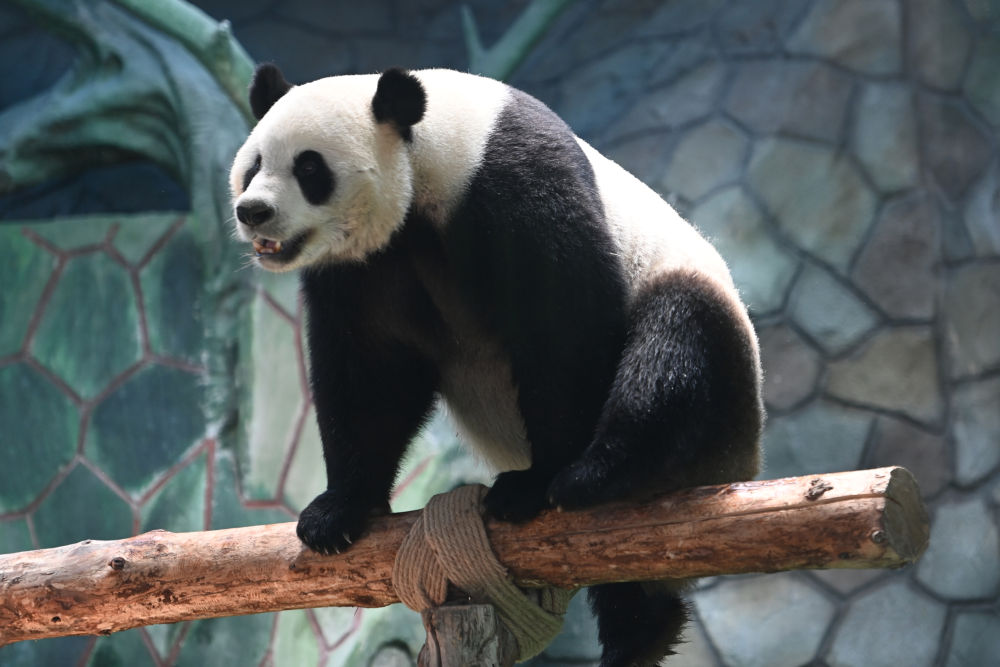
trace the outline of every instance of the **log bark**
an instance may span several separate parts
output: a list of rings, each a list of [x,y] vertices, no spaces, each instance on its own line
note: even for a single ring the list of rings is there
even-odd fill
[[[910,472],[899,467],[695,488],[639,504],[612,504],[574,512],[549,511],[521,526],[489,520],[487,528],[495,553],[520,585],[575,587],[615,581],[646,580],[810,568],[895,568],[912,562],[925,550],[929,534],[927,515]],[[318,606],[384,606],[398,601],[390,581],[395,553],[418,513],[412,512],[381,517],[345,554],[325,557],[303,548],[291,523],[179,534],[157,531],[115,541],[86,540],[77,544],[0,556],[0,644],[45,637],[110,633],[143,625]]]

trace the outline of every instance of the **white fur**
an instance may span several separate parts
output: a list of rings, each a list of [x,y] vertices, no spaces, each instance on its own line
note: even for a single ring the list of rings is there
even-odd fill
[[[592,165],[611,234],[619,248],[620,258],[625,268],[631,297],[635,296],[642,287],[660,276],[683,270],[701,275],[719,287],[729,298],[745,330],[755,339],[754,328],[725,262],[716,249],[689,223],[655,192],[626,170],[578,138],[578,142]],[[759,353],[755,344],[752,348],[755,366],[761,375]]]
[[[323,261],[361,260],[383,246],[402,223],[413,193],[412,169],[403,143],[394,127],[372,123],[370,103],[379,78],[375,75],[332,77],[292,88],[265,114],[235,158],[230,182],[236,205],[262,200],[278,210],[274,220],[250,232],[238,224],[238,235],[248,241],[256,235],[283,242],[305,231],[311,234],[302,252],[294,261],[280,265],[260,260],[270,270],[290,270]],[[336,185],[330,201],[317,207],[309,204],[302,195],[291,171],[295,155],[310,149],[319,152],[335,175]],[[242,192],[242,179],[258,154],[263,156],[260,172],[254,177],[246,191]]]
[[[479,166],[488,140],[497,118],[510,97],[510,88],[492,79],[443,69],[413,72],[426,88],[428,103],[424,119],[414,127],[413,154],[416,208],[439,224],[446,222]]]
[[[593,167],[610,231],[619,247],[632,297],[645,284],[659,275],[680,270],[694,270],[710,278],[738,298],[726,264],[713,246],[656,193],[616,163],[601,154],[581,139],[576,139]]]

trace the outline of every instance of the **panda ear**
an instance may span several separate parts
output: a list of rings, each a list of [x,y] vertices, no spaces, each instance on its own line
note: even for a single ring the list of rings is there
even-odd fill
[[[426,94],[420,81],[410,73],[398,68],[394,68],[385,71],[379,79],[376,91],[372,101],[372,108],[376,121],[380,123],[391,122],[397,127],[404,139],[408,140],[412,137],[410,127],[422,119],[426,109]]]
[[[252,112],[257,120],[261,119],[274,103],[290,90],[292,86],[285,79],[279,68],[271,63],[263,63],[256,67],[249,89],[249,100]]]

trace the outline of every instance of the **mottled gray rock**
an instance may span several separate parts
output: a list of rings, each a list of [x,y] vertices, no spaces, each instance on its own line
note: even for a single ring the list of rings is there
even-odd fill
[[[808,264],[797,280],[789,297],[788,314],[806,333],[830,354],[838,354],[850,348],[877,326],[879,319],[877,313],[854,294],[848,286],[838,280],[828,272],[816,265]]]
[[[763,390],[765,402],[770,409],[787,410],[802,402],[813,394],[822,365],[821,357],[793,330],[784,324],[759,330],[762,363],[764,370],[764,383]]]
[[[716,665],[716,660],[710,643],[705,633],[703,624],[697,620],[691,622],[685,627],[680,644],[674,649],[678,652],[669,659],[671,667],[710,667]]]
[[[829,65],[820,62],[771,60],[759,61],[752,60],[739,65],[735,79],[725,101],[725,109],[756,133],[767,134],[782,133],[833,142],[839,139],[845,121],[852,84],[850,77]]]
[[[942,256],[946,262],[956,264],[973,258],[975,254],[972,238],[963,221],[959,211],[947,208],[942,210],[941,238],[942,242]]]
[[[916,420],[932,424],[940,422],[944,414],[944,402],[941,395],[933,333],[930,326],[909,326],[887,329],[880,332],[850,357],[833,362],[828,367],[827,391],[832,395],[855,404],[859,403],[905,414]]]
[[[718,58],[718,54],[709,41],[701,33],[691,36],[672,39],[655,69],[650,75],[650,88],[657,88],[679,79],[685,74],[691,72],[701,65]]]
[[[1000,613],[993,611],[969,611],[957,614],[954,623],[954,629],[944,663],[945,667],[979,667],[994,663],[1000,655]]]
[[[671,162],[663,178],[661,186],[663,190],[676,192],[690,201],[695,201],[713,189],[738,179],[748,151],[749,141],[738,129],[720,120],[711,120],[688,131],[681,140],[674,152]]]
[[[797,0],[755,0],[751,2],[732,3],[717,19],[716,26],[719,41],[724,51],[734,55],[758,55],[775,53],[781,49],[783,38],[792,25],[796,17],[801,14],[803,4]]]
[[[706,116],[714,110],[721,92],[725,77],[725,66],[716,61],[709,61],[688,72],[666,86],[644,93],[635,106],[615,123],[608,132],[608,136],[621,136],[638,132],[676,127]],[[587,91],[587,95],[593,95],[593,91]]]
[[[854,114],[855,122],[851,138],[851,145],[855,154],[880,190],[890,192],[917,185],[919,158],[915,100],[911,89],[903,83],[872,83],[863,86]]]
[[[765,457],[764,471],[759,478],[768,479],[857,469],[872,422],[872,416],[864,411],[847,408],[828,401],[815,401],[788,416],[769,416],[763,438]]]
[[[963,71],[972,42],[968,33],[961,11],[952,0],[908,0],[906,15],[907,19],[907,58],[915,69],[920,80],[936,88],[954,90],[961,84]]]
[[[809,662],[815,655],[826,629],[834,614],[834,605],[800,575],[793,573],[780,573],[764,576],[728,579],[710,589],[696,592],[692,597],[708,634],[721,654],[725,664],[743,667],[796,667]]]
[[[927,196],[917,196],[894,201],[884,208],[868,241],[862,250],[851,275],[853,280],[885,313],[894,318],[929,319],[934,315],[935,307],[940,241],[938,232],[940,224],[938,210],[932,199]]]
[[[894,666],[920,667],[933,665],[938,646],[938,642],[946,620],[946,608],[911,588],[903,577],[895,577],[891,582],[867,592],[853,601],[835,634],[827,659],[829,667]]]
[[[814,3],[812,9],[788,41],[788,47],[791,52],[828,58],[846,67],[868,74],[885,75],[898,73],[901,69],[902,37],[902,23],[899,3],[893,0],[840,0]]]
[[[943,306],[945,331],[944,340],[950,371],[954,378],[977,374],[1000,363],[1000,310],[997,306],[1000,301],[1000,263],[966,265],[955,270],[947,279]]]
[[[745,192],[736,186],[716,193],[692,210],[690,219],[712,242],[726,260],[743,298],[755,315],[773,312],[781,307],[789,284],[794,276],[799,261],[776,243],[758,208]]]
[[[963,84],[963,92],[970,103],[994,125],[1000,125],[1000,37],[992,34],[978,38],[973,58]]]
[[[935,496],[951,479],[951,461],[945,438],[917,427],[906,421],[885,416],[880,416],[877,421],[874,431],[870,457],[866,464],[872,467],[879,467],[899,465],[906,467],[915,477],[924,497]]]
[[[767,139],[757,143],[747,174],[748,181],[762,198],[784,232],[802,248],[826,260],[842,271],[846,269],[872,221],[876,200],[874,194],[866,185],[849,159],[835,151],[806,142],[788,139]]]
[[[955,389],[952,399],[952,425],[956,447],[956,482],[969,485],[979,482],[992,472],[1000,462],[1000,377],[963,385]]]
[[[655,185],[655,176],[664,172],[670,156],[669,149],[672,144],[671,137],[664,133],[636,135],[627,139],[613,141],[606,145],[601,146],[600,150],[608,157],[646,182]]]
[[[653,36],[674,35],[688,32],[708,22],[725,0],[676,0],[666,3],[649,0],[649,9],[645,16],[645,20],[637,32],[637,36]]]
[[[992,166],[973,187],[967,199],[963,214],[964,222],[975,254],[979,256],[1000,256],[1000,167],[995,159]]]
[[[967,500],[941,504],[933,514],[929,546],[917,565],[917,577],[920,582],[936,593],[948,599],[983,599],[995,596],[1000,590],[1000,542],[992,510],[979,497]]]
[[[831,569],[829,570],[813,570],[810,574],[844,595],[848,595],[872,582],[885,574],[885,570],[873,569]]]
[[[550,90],[554,83],[593,61],[631,41],[636,32],[658,5],[652,0],[635,0],[627,3],[589,2],[571,2],[530,51],[511,81],[519,88],[529,82]],[[494,31],[494,36],[483,34],[483,44],[488,48],[511,26],[512,20],[492,25],[488,14],[503,11],[523,12],[526,7],[525,3],[504,3],[475,1],[470,3],[481,29]],[[461,24],[449,33],[434,34],[437,39],[461,42]],[[459,15],[461,3],[445,0],[445,12]],[[421,13],[418,9],[405,12],[418,20]],[[399,3],[400,9],[410,6],[411,2]]]
[[[620,136],[626,131],[616,131],[614,126],[608,131],[608,119],[619,118],[633,99],[645,100],[649,77],[664,54],[665,48],[662,44],[643,41],[630,43],[598,60],[587,63],[571,71],[559,81],[556,98],[553,107],[577,134],[589,138]],[[639,131],[645,129],[662,129],[661,117],[653,114],[644,125],[626,126],[628,131]]]
[[[961,104],[956,100],[927,93],[918,95],[918,111],[925,165],[933,179],[946,195],[956,202],[983,171],[991,156],[990,139],[967,115]]]

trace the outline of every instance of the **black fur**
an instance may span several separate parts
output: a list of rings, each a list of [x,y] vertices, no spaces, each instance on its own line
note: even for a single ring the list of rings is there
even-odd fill
[[[401,69],[394,68],[385,71],[379,78],[375,95],[372,100],[372,111],[377,122],[381,123],[392,122],[406,141],[412,140],[411,127],[422,119],[426,109],[426,94],[422,85],[414,76]]]
[[[258,154],[253,164],[244,174],[242,185],[244,191],[248,188],[252,180],[260,171],[262,160],[261,156]]]
[[[333,193],[335,185],[334,175],[323,158],[317,151],[307,150],[295,156],[292,170],[305,199],[311,204],[317,206],[325,203]]]
[[[688,607],[678,591],[686,586],[683,582],[629,582],[594,586],[588,589],[588,598],[599,623],[598,636],[603,648],[601,667],[654,667],[664,656],[672,654],[689,616]]]
[[[249,100],[252,112],[257,120],[261,119],[276,101],[289,91],[292,86],[286,80],[278,67],[270,63],[263,63],[256,67],[249,89]]]
[[[591,166],[565,124],[542,104],[524,93],[514,92],[515,99],[500,116],[485,151],[480,172],[473,179],[464,202],[448,225],[444,242],[467,301],[506,347],[518,393],[518,403],[532,449],[531,469],[501,473],[484,501],[489,513],[512,521],[531,518],[545,505],[547,488],[555,473],[571,462],[589,443],[613,378],[626,327],[624,274],[607,229]]]
[[[621,354],[616,378],[607,398],[592,444],[574,464],[561,472],[549,491],[553,504],[571,509],[613,499],[638,498],[681,488],[753,478],[759,465],[757,447],[764,418],[759,398],[753,390],[757,382],[753,356],[754,340],[740,323],[735,307],[720,289],[694,272],[676,272],[660,278],[640,291],[631,310],[628,340]]]
[[[567,127],[539,101],[517,91],[501,113],[465,197],[445,227],[433,225],[413,210],[388,246],[362,263],[310,268],[303,273],[313,390],[327,467],[328,487],[300,516],[297,533],[308,546],[323,553],[344,549],[363,529],[371,512],[385,511],[401,456],[429,414],[447,364],[461,363],[471,330],[495,340],[509,363],[531,452],[531,468],[501,473],[485,499],[488,513],[507,520],[527,520],[549,503],[573,509],[610,499],[646,495],[685,486],[750,478],[755,474],[761,417],[752,341],[728,295],[695,273],[674,273],[647,285],[629,305],[625,273],[608,230],[592,168]],[[598,617],[606,667],[651,663],[671,650],[686,617],[677,582],[658,584],[611,584],[594,588],[590,598]],[[423,88],[418,115],[409,74],[385,73],[373,102],[375,118],[402,126],[423,113]],[[411,98],[407,112],[393,101],[396,94]]]
[[[429,352],[444,333],[439,317],[417,279],[403,248],[394,245],[363,264],[328,265],[303,271],[301,281],[308,312],[307,326],[311,381],[322,441],[329,488],[300,514],[297,533],[304,543],[322,553],[340,552],[360,533],[371,513],[387,511],[390,491],[404,450],[430,413],[439,379],[434,356]]]

